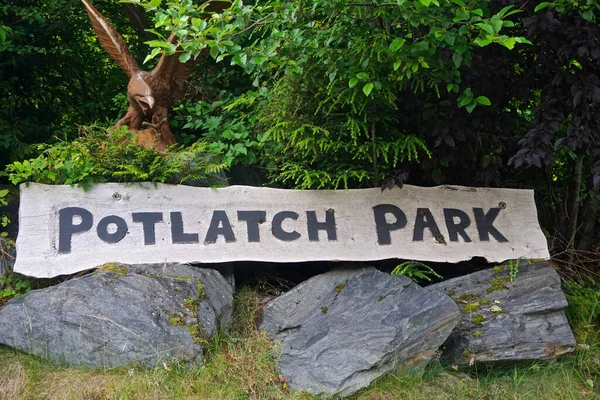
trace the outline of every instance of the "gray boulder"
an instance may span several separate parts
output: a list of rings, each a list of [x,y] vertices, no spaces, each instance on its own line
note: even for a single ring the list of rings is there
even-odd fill
[[[457,324],[460,317],[460,311],[448,296],[425,290],[404,276],[391,276],[370,267],[359,269],[339,269],[311,278],[269,303],[264,309],[264,319],[260,327],[270,338],[281,342],[281,354],[278,365],[280,372],[293,390],[304,390],[312,394],[330,396],[344,396],[349,395],[367,386],[375,379],[388,372],[401,367],[419,370],[426,365]]]
[[[183,361],[195,366],[203,361],[203,346],[216,329],[230,326],[233,302],[232,289],[218,272],[208,269],[201,269],[182,264],[165,264],[139,265],[107,264],[90,274],[64,282],[56,286],[30,292],[6,304],[0,311],[0,343],[36,355],[61,363],[102,367],[116,367],[136,363],[152,368],[173,361]]]
[[[464,365],[485,362],[511,362],[549,359],[573,351],[576,342],[564,313],[567,302],[560,288],[560,278],[554,269],[546,262],[531,264],[522,261],[518,268],[518,272],[514,280],[510,281],[508,264],[428,286],[428,290],[444,293],[453,298],[462,311],[461,323],[451,335],[445,344],[443,357],[454,363]]]

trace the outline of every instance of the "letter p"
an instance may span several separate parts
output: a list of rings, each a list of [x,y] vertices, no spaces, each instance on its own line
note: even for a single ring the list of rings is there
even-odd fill
[[[80,233],[90,230],[93,224],[93,216],[88,210],[77,207],[69,207],[59,210],[59,242],[58,249],[59,253],[71,253],[71,239],[73,234]],[[81,218],[81,222],[78,224],[74,224],[74,217],[77,216]]]

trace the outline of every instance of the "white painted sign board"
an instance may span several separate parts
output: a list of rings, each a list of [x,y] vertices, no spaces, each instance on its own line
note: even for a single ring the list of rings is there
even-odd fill
[[[237,186],[216,189],[160,184],[95,184],[87,193],[78,187],[34,184],[21,185],[21,194],[15,272],[31,276],[48,277],[74,273],[110,262],[137,263],[181,262],[198,263],[214,263],[236,261],[294,262],[311,261],[367,261],[396,258],[422,261],[457,262],[480,256],[491,262],[520,258],[549,259],[547,243],[538,223],[533,191],[527,190],[454,187],[447,186],[424,188],[407,185],[390,190],[370,189],[327,191],[303,191]]]

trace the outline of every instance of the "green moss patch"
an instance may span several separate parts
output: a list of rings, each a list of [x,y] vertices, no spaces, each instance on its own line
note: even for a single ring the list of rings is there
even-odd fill
[[[474,325],[481,326],[485,320],[485,318],[483,315],[479,314],[473,314],[472,317],[472,322]]]
[[[190,297],[185,300],[183,304],[190,311],[192,315],[196,318],[198,317],[199,305],[199,301],[198,299],[194,299]]]
[[[497,279],[492,279],[490,282],[490,286],[487,290],[487,294],[492,293],[496,291],[504,290],[508,290],[509,289],[505,284],[508,280],[508,278],[495,278]]]
[[[119,276],[126,276],[128,272],[128,268],[124,266],[123,267],[119,267],[117,263],[105,263],[105,264],[99,267],[98,266],[98,271],[104,271],[113,273]]]

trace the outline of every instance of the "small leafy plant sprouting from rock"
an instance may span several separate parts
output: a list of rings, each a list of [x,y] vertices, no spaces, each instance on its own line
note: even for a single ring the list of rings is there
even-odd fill
[[[432,282],[432,278],[442,279],[443,277],[432,269],[431,267],[421,262],[415,261],[406,261],[398,265],[397,265],[391,273],[393,275],[404,275],[415,282],[424,281]]]

